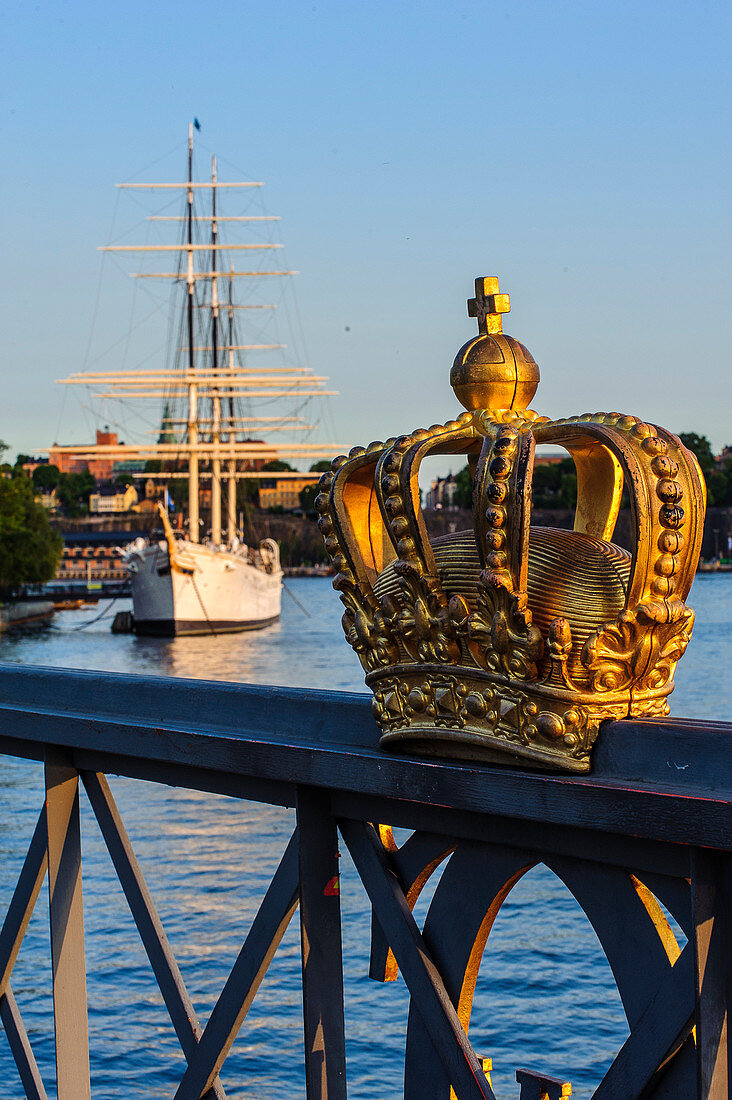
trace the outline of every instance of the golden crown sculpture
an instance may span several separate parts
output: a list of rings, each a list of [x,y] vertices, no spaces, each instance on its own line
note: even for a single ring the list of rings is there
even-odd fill
[[[478,319],[479,334],[459,349],[449,379],[465,411],[453,420],[339,455],[322,479],[316,503],[321,531],[336,572],[334,583],[346,608],[342,621],[346,636],[364,667],[384,748],[580,772],[590,769],[590,751],[603,718],[666,715],[675,666],[689,642],[694,615],[685,603],[699,557],[706,492],[696,458],[673,434],[628,415],[598,413],[551,420],[527,408],[539,382],[539,367],[523,344],[503,333],[501,315],[511,308],[495,277],[479,278],[467,312]],[[466,456],[474,475],[473,529],[430,539],[420,507],[418,472],[424,458],[436,455]],[[578,500],[573,531],[530,526],[532,474],[536,444],[561,445],[572,457],[577,470]],[[611,542],[624,484],[628,487],[635,542],[632,554]]]

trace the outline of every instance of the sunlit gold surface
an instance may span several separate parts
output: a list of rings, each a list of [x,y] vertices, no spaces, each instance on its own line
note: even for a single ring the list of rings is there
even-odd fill
[[[340,455],[321,480],[318,521],[337,574],[334,583],[345,606],[343,629],[364,666],[385,748],[576,771],[589,771],[591,750],[602,718],[667,714],[675,666],[690,638],[694,613],[684,604],[698,562],[705,502],[704,484],[695,459],[671,433],[621,413],[589,413],[552,422],[527,407],[540,379],[537,364],[521,343],[502,333],[502,317],[510,305],[492,276],[478,280],[467,311],[478,319],[480,334],[460,349],[451,372],[451,384],[467,411],[454,420]],[[469,457],[474,471],[473,529],[430,541],[419,504],[418,473],[423,459],[439,453]],[[574,460],[579,483],[574,531],[530,528],[534,451],[537,444],[562,445]],[[611,543],[624,484],[629,491],[634,528],[632,555]]]
[[[468,410],[485,409],[498,409],[525,410],[536,391],[540,377],[538,365],[523,344],[502,332],[502,315],[510,310],[509,295],[499,293],[498,279],[493,277],[475,279],[476,296],[468,301],[469,316],[478,318],[479,334],[464,345],[456,355],[450,375],[450,382],[460,403]]]
[[[589,685],[589,674],[580,661],[581,648],[591,634],[616,617],[624,607],[631,562],[630,554],[618,547],[565,530],[536,527],[530,531],[527,586],[528,604],[535,626],[547,637],[552,620],[562,617],[568,621],[574,643],[567,666],[576,684]],[[442,536],[433,540],[432,545],[438,572],[447,597],[462,596],[472,614],[476,607],[481,570],[474,533],[470,530]],[[374,593],[380,600],[385,594],[398,599],[400,580],[393,561],[381,574],[374,585]],[[462,656],[470,661],[469,650],[464,642]]]

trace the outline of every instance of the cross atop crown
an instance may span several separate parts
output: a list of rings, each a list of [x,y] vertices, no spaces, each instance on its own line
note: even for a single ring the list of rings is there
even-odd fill
[[[502,332],[502,314],[510,311],[510,301],[508,293],[500,293],[498,277],[481,277],[475,279],[475,297],[467,301],[468,316],[477,318],[480,334],[490,334]]]

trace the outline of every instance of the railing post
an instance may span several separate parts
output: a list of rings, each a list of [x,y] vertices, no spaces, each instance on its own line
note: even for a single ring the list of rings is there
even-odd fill
[[[697,1092],[698,1100],[727,1100],[732,1088],[730,1073],[732,1062],[728,1043],[732,1042],[732,1031],[729,1026],[730,1001],[732,994],[732,860],[729,853],[697,848],[693,850],[692,875],[692,888],[696,975],[696,1016]]]
[[[519,1100],[561,1100],[572,1096],[572,1087],[570,1082],[533,1071],[524,1069],[516,1070],[516,1080],[521,1086],[520,1096]]]
[[[68,753],[49,746],[45,753],[46,808],[48,836],[48,867],[50,906],[50,921],[58,1100],[91,1100],[90,1082],[82,892],[78,773],[73,767]]]
[[[336,826],[330,810],[330,799],[326,792],[299,786],[297,793],[297,817],[299,832],[300,906],[303,982],[303,1006],[307,1096],[311,1100],[346,1100],[346,1075],[338,843]]]

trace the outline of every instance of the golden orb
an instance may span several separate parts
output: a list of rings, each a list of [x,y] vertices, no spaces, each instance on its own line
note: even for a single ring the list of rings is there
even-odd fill
[[[525,410],[536,392],[540,378],[539,367],[526,347],[513,337],[500,333],[481,333],[466,343],[457,353],[450,374],[450,382],[458,399],[467,410],[484,409],[508,409]]]

